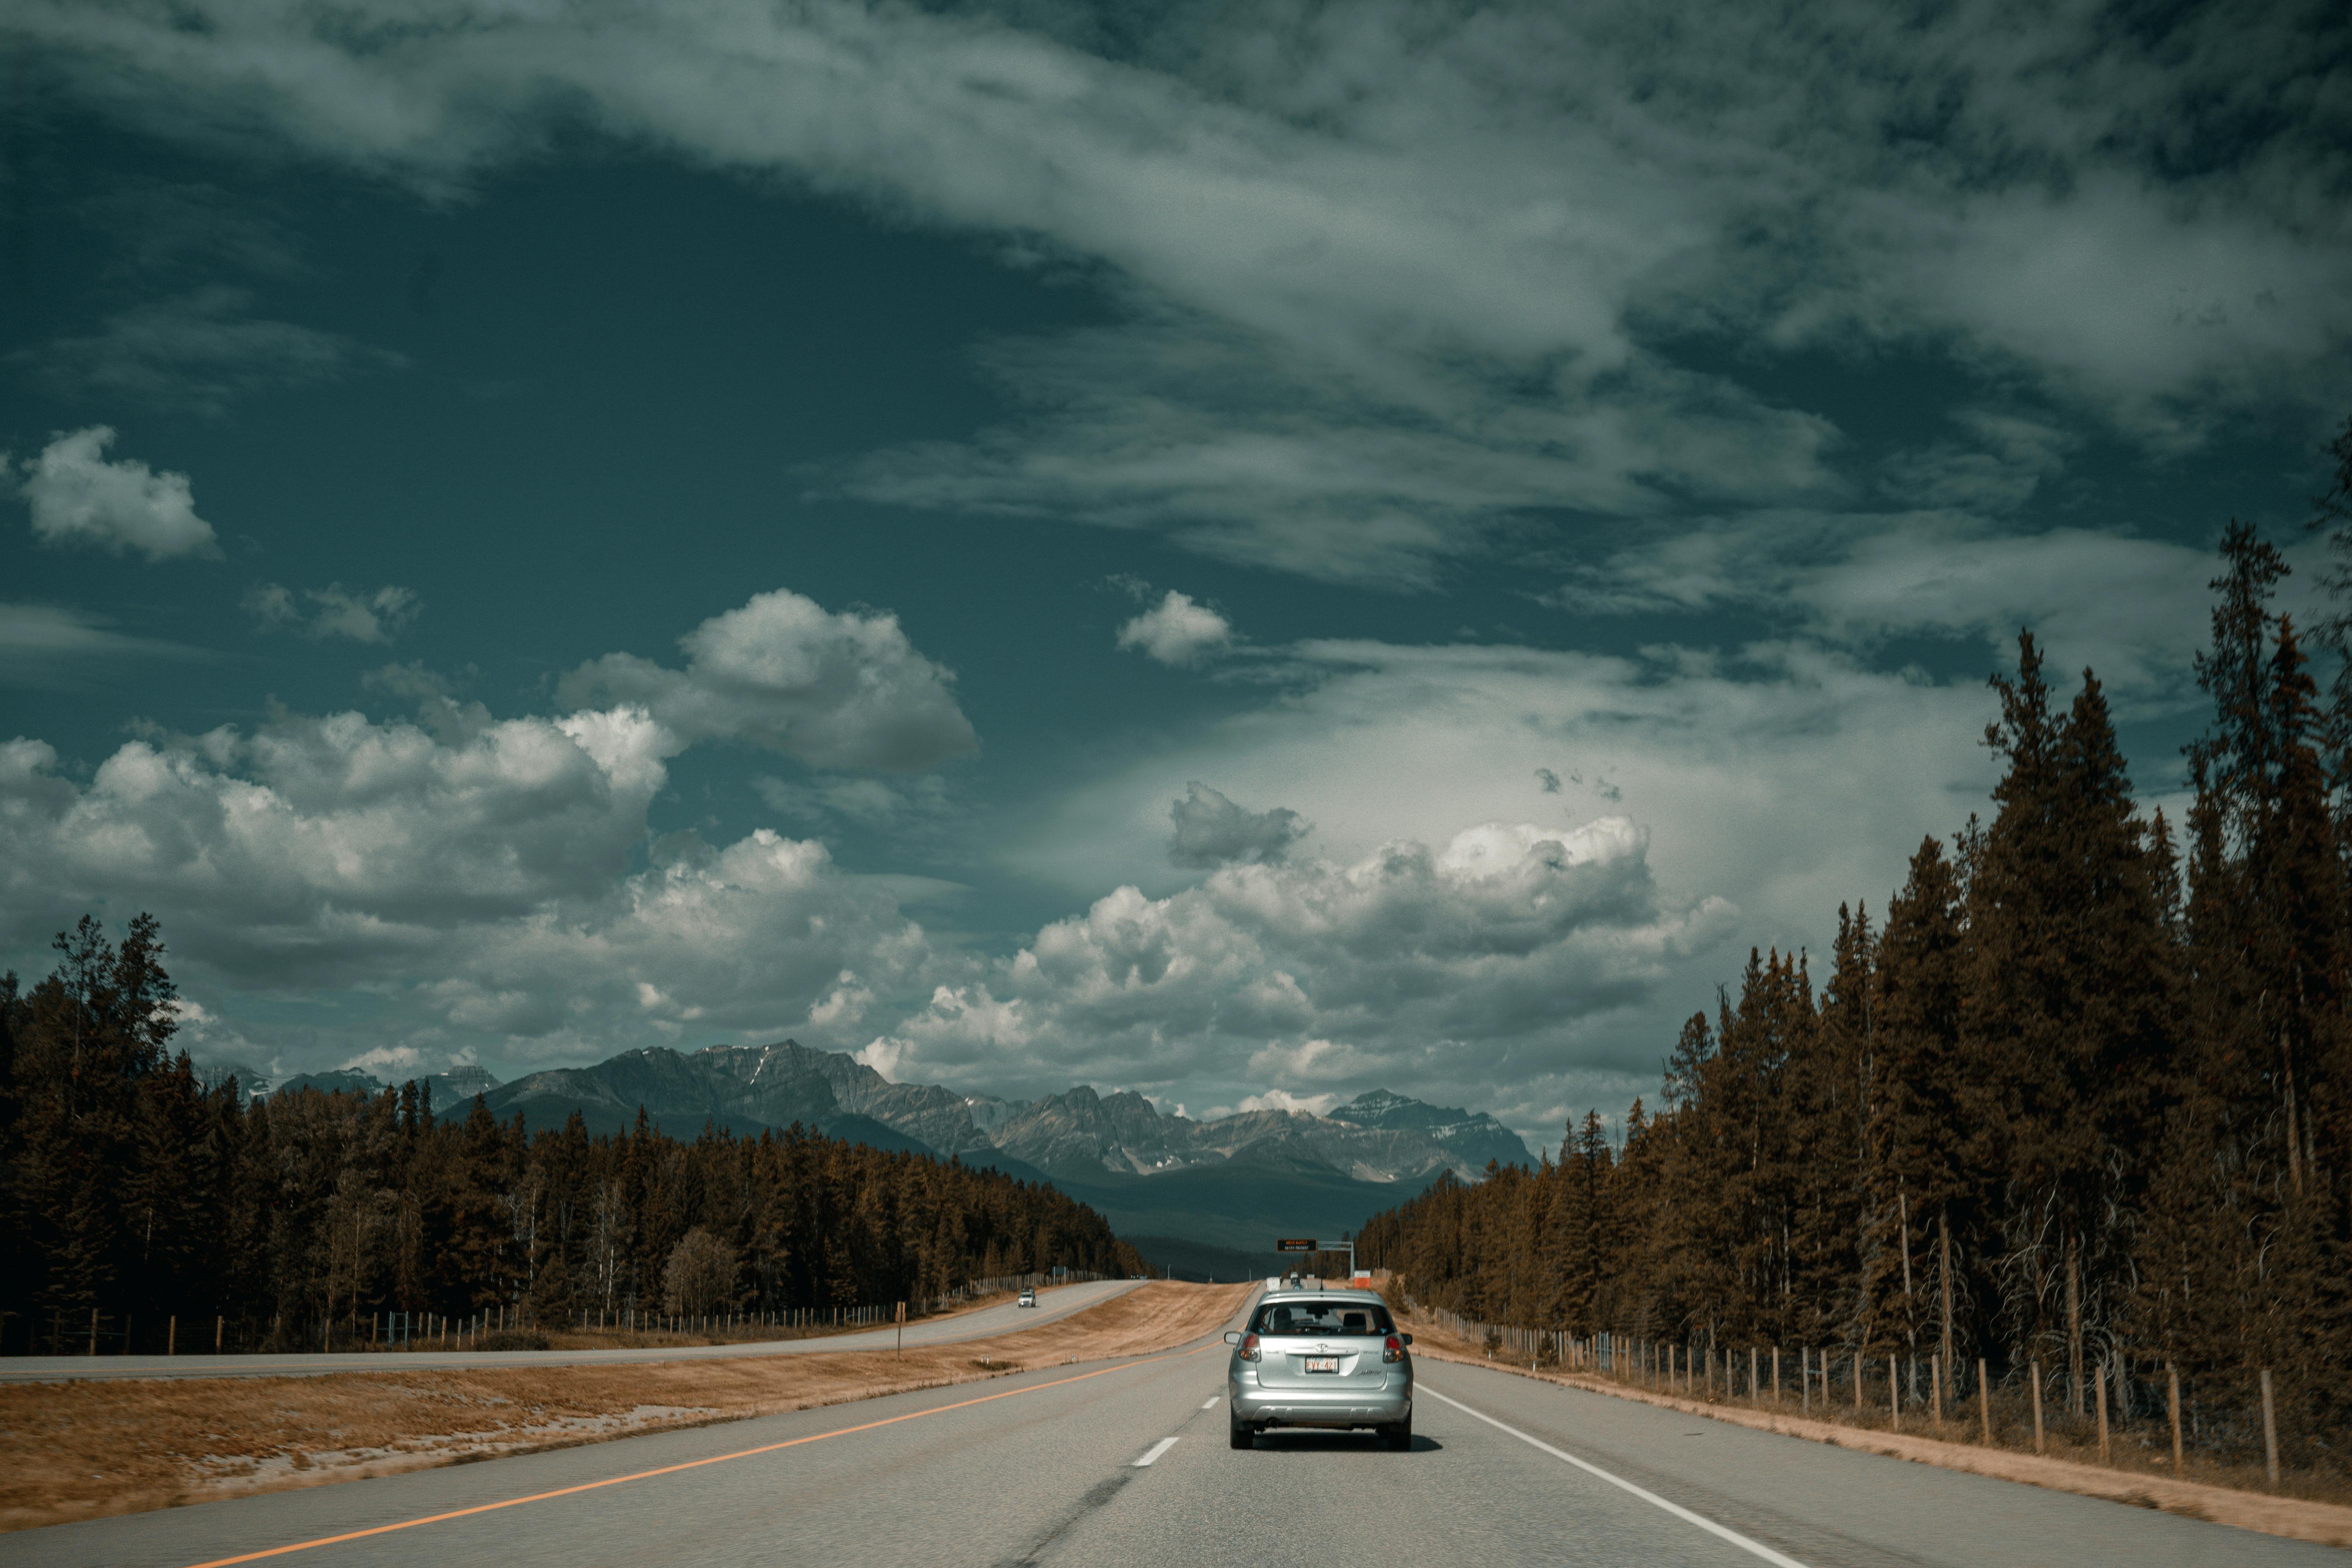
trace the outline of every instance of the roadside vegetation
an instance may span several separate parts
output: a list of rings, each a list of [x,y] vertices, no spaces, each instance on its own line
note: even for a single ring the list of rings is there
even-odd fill
[[[2113,1451],[2127,1439],[2155,1468],[2173,1468],[2175,1412],[2187,1469],[2339,1496],[2352,1435],[2352,668],[2340,610],[2313,638],[2334,679],[2323,691],[2300,630],[2273,605],[2286,561],[2246,526],[2227,531],[2199,682],[2212,702],[2210,727],[2189,750],[2186,827],[2137,808],[2102,687],[2087,669],[2070,702],[2051,689],[2034,638],[2023,635],[1986,742],[2007,763],[1987,821],[1921,843],[1881,924],[1864,906],[1842,910],[1824,982],[1807,953],[1752,953],[1737,987],[1686,1022],[1665,1064],[1662,1096],[1608,1128],[1597,1111],[1570,1122],[1559,1158],[1472,1186],[1447,1181],[1365,1226],[1358,1251],[1424,1307],[1527,1333],[1535,1358],[1570,1345],[1645,1368],[1748,1369],[1776,1349],[1791,1394],[1807,1368],[1816,1401],[1981,1426],[1979,1388],[2012,1439],[2038,1403],[2044,1443]],[[2352,423],[2315,526],[2333,529],[2336,604],[2352,585]]]
[[[477,1100],[469,1115],[436,1121],[414,1081],[374,1097],[305,1090],[247,1105],[233,1082],[206,1089],[185,1055],[171,1056],[174,995],[156,921],[140,915],[116,945],[93,918],[58,938],[58,966],[26,993],[13,973],[0,978],[0,1354],[362,1349],[394,1340],[529,1349],[538,1336],[578,1326],[704,1336],[743,1326],[815,1328],[850,1316],[878,1322],[903,1301],[919,1313],[993,1278],[1049,1271],[1125,1277],[1145,1268],[1100,1215],[1052,1188],[955,1163],[790,1131],[749,1141],[710,1129],[688,1143],[638,1121],[627,1136],[590,1137],[576,1114],[560,1130],[498,1122]]]

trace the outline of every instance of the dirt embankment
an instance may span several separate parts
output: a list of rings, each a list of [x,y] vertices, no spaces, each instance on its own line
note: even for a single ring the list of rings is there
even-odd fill
[[[1251,1287],[1153,1282],[1057,1321],[969,1342],[887,1352],[847,1352],[604,1366],[503,1367],[450,1373],[354,1373],[310,1377],[86,1382],[0,1386],[0,1531],[339,1480],[786,1411],[989,1378],[1044,1366],[1151,1353],[1215,1331],[1239,1308]]]
[[[1531,1368],[1488,1357],[1485,1350],[1416,1315],[1412,1322],[1414,1355],[1468,1363],[1809,1440],[2149,1508],[2266,1533],[2339,1547],[2352,1546],[2352,1507],[2179,1479],[2167,1476],[1802,1416],[1635,1386],[1590,1373]]]

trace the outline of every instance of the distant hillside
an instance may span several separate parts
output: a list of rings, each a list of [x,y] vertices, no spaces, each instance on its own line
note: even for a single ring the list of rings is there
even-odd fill
[[[431,1080],[433,1110],[446,1121],[469,1115],[476,1094],[502,1123],[520,1115],[531,1131],[557,1128],[576,1112],[593,1135],[628,1132],[642,1107],[649,1121],[671,1137],[692,1139],[708,1124],[746,1138],[794,1125],[880,1149],[931,1152],[1061,1189],[1103,1214],[1122,1235],[1147,1235],[1190,1247],[1255,1255],[1280,1234],[1331,1239],[1419,1193],[1445,1171],[1475,1184],[1493,1163],[1533,1164],[1525,1145],[1492,1117],[1375,1090],[1324,1116],[1281,1110],[1251,1111],[1209,1121],[1166,1115],[1132,1090],[1103,1095],[1088,1085],[1023,1103],[929,1085],[893,1083],[852,1057],[785,1041],[760,1047],[720,1046],[686,1053],[662,1046],[625,1052],[591,1067],[547,1069],[500,1085],[479,1068],[462,1068]],[[261,1094],[310,1087],[381,1092],[383,1083],[350,1069],[257,1085]]]

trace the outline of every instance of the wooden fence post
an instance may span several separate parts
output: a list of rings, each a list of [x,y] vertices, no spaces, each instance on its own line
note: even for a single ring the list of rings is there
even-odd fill
[[[223,1346],[225,1329],[225,1315],[216,1315],[215,1340],[215,1354],[221,1353]]]
[[[2270,1369],[2265,1368],[2261,1371],[2261,1385],[2266,1463],[2269,1489],[2276,1493],[2280,1483],[2272,1374]]]
[[[2174,1475],[2177,1479],[2183,1475],[2184,1461],[2179,1404],[2179,1386],[2176,1363],[2168,1362],[2168,1402],[2173,1449]]]
[[[1777,1343],[1772,1347],[1771,1359],[1772,1384],[1776,1406],[1780,1403],[1781,1395],[1780,1363],[1780,1351]]]
[[[1864,1361],[1858,1347],[1853,1357],[1853,1364],[1854,1385],[1854,1406],[1858,1417],[1864,1407]]]
[[[2105,1465],[2110,1461],[2107,1389],[2110,1369],[2103,1360],[2095,1370],[2096,1416],[2100,1462]]]
[[[1985,1446],[1990,1447],[1992,1442],[1990,1408],[1989,1374],[1987,1361],[1979,1357],[1979,1400],[1982,1439]]]
[[[1938,1352],[1931,1352],[1931,1423],[1939,1427],[1942,1420],[1941,1401],[1941,1370]]]
[[[176,1313],[168,1319],[167,1332],[167,1357],[176,1354]]]
[[[1896,1355],[1889,1354],[1890,1398],[1890,1430],[1900,1432],[1900,1413],[1901,1393]]]
[[[91,1321],[88,1355],[94,1358],[97,1353],[100,1314],[98,1309],[92,1308]]]
[[[2045,1452],[2042,1393],[2042,1373],[2039,1362],[2035,1361],[2030,1363],[2032,1385],[2034,1443],[2035,1452],[2039,1454]]]
[[[1809,1415],[1811,1372],[1809,1347],[1801,1346],[1801,1413]]]

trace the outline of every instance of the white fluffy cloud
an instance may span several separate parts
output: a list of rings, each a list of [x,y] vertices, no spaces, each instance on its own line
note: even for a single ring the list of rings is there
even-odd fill
[[[1281,650],[1294,683],[1284,697],[1071,790],[1003,848],[1016,871],[1082,900],[1135,874],[1166,841],[1169,797],[1186,779],[1213,778],[1239,800],[1288,799],[1312,808],[1321,861],[1217,872],[1206,889],[1287,886],[1307,865],[1378,866],[1389,843],[1451,846],[1428,857],[1431,884],[1464,888],[1477,868],[1517,867],[1547,840],[1619,817],[1639,826],[1577,872],[1633,877],[1654,903],[1649,950],[1626,936],[1612,963],[1554,985],[1557,1008],[1472,1049],[1440,1049],[1450,1030],[1473,1037],[1445,1009],[1509,1018],[1512,991],[1486,975],[1399,1005],[1392,1023],[1337,1016],[1317,970],[1277,963],[1318,1006],[1292,1012],[1253,1049],[1169,1050],[1192,1075],[1176,1090],[1193,1104],[1228,1104],[1270,1087],[1359,1092],[1391,1079],[1424,1098],[1491,1109],[1530,1135],[1593,1103],[1614,1107],[1649,1092],[1681,1018],[1712,1004],[1717,984],[1735,980],[1748,942],[1826,953],[1840,903],[1864,900],[1880,911],[1923,833],[1949,834],[1981,808],[1997,768],[1979,742],[1991,694],[1874,671],[1836,652],[1803,641],[1754,646],[1728,654],[1660,646],[1627,658],[1505,647],[1312,643]],[[998,1014],[1036,999],[994,976],[940,1003],[930,1024],[943,1052],[961,1037],[946,1026],[963,1014],[972,1037],[1015,1039],[1033,1019]],[[1205,900],[1168,874],[1141,882],[1135,908],[1165,924]],[[1738,915],[1664,941],[1677,912],[1706,910],[1719,898]],[[1418,1029],[1427,1050],[1400,1057],[1398,1040]],[[1462,834],[1464,821],[1538,826]],[[1155,1085],[1139,1055],[1122,1081]],[[1097,902],[1093,920],[1119,925],[1118,907]],[[1546,973],[1534,956],[1500,975]],[[1596,1005],[1606,973],[1629,981]],[[1432,973],[1399,959],[1401,984]],[[1551,951],[1559,959],[1587,951],[1572,940]],[[1738,944],[1702,945],[1737,928]]]
[[[1159,605],[1124,624],[1118,634],[1117,646],[1121,648],[1137,648],[1161,664],[1181,667],[1194,663],[1205,654],[1230,646],[1234,633],[1228,620],[1213,609],[1195,603],[1189,595],[1171,589]]]
[[[339,582],[322,589],[304,589],[299,594],[273,582],[256,584],[245,596],[243,607],[263,626],[297,630],[315,639],[343,638],[364,644],[386,644],[414,622],[422,607],[413,590],[389,584],[373,591],[348,591]]]
[[[1318,861],[1229,868],[1171,897],[1153,900],[1129,885],[1097,900],[1085,915],[1047,925],[1017,954],[971,984],[944,987],[876,1047],[900,1073],[969,1077],[975,1066],[1029,1083],[1076,1074],[1155,1086],[1251,1083],[1315,1093],[1318,1085],[1364,1087],[1383,1076],[1451,1079],[1510,1056],[1528,1072],[1558,1068],[1578,1026],[1644,997],[1674,962],[1715,944],[1734,913],[1719,898],[1673,905],[1661,898],[1646,865],[1646,835],[1622,816],[1564,829],[1495,822],[1459,833],[1441,850],[1398,839],[1349,865]]]
[[[170,940],[212,983],[251,992],[344,990],[385,995],[404,1029],[436,1023],[472,1039],[506,1037],[508,1054],[603,1054],[687,1023],[748,1030],[803,1027],[846,986],[897,984],[927,949],[885,885],[842,874],[823,845],[759,831],[715,850],[688,837],[664,842],[650,865],[631,870],[674,739],[640,709],[495,721],[454,740],[356,714],[280,718],[257,731],[142,739],[122,746],[82,784],[61,771],[52,747],[20,738],[0,745],[0,908],[8,913],[7,945],[27,949],[92,904],[152,909]]]
[[[951,695],[952,674],[916,651],[892,614],[832,613],[790,590],[776,590],[706,622],[679,640],[689,659],[683,672],[632,654],[616,653],[585,664],[563,679],[559,690],[566,702],[622,701],[642,704],[681,742],[722,738],[742,740],[820,767],[912,771],[978,750],[977,737]]]
[[[319,997],[341,1059],[403,1061],[488,1043],[506,1059],[596,1056],[688,1029],[797,1032],[814,1042],[857,1043],[891,996],[927,994],[930,946],[899,902],[937,893],[939,883],[843,872],[824,844],[759,829],[721,846],[689,832],[649,838],[648,810],[668,781],[667,761],[696,739],[733,734],[841,766],[911,766],[969,748],[972,733],[947,691],[948,675],[916,652],[889,616],[831,616],[799,595],[776,592],[708,622],[683,640],[692,661],[683,673],[617,654],[579,672],[577,686],[625,685],[627,698],[551,716],[497,718],[419,666],[388,666],[369,684],[415,702],[422,721],[280,713],[253,731],[226,726],[198,736],[144,731],[83,776],[44,742],[19,737],[0,745],[0,947],[29,952],[87,908],[152,909],[200,981],[218,992]],[[399,589],[362,596],[332,589],[307,593],[312,635],[354,637],[404,614],[413,602]],[[72,617],[0,614],[0,654],[13,631],[37,653],[115,651],[121,639]],[[845,815],[884,810],[850,776],[821,774],[805,785]],[[917,778],[889,785],[887,815],[944,810],[942,796]]]
[[[44,543],[95,545],[118,554],[135,549],[153,561],[219,553],[213,527],[194,512],[191,480],[184,474],[156,471],[136,458],[107,459],[105,452],[117,437],[112,426],[95,426],[58,436],[26,467],[20,489],[30,508],[32,530]]]

